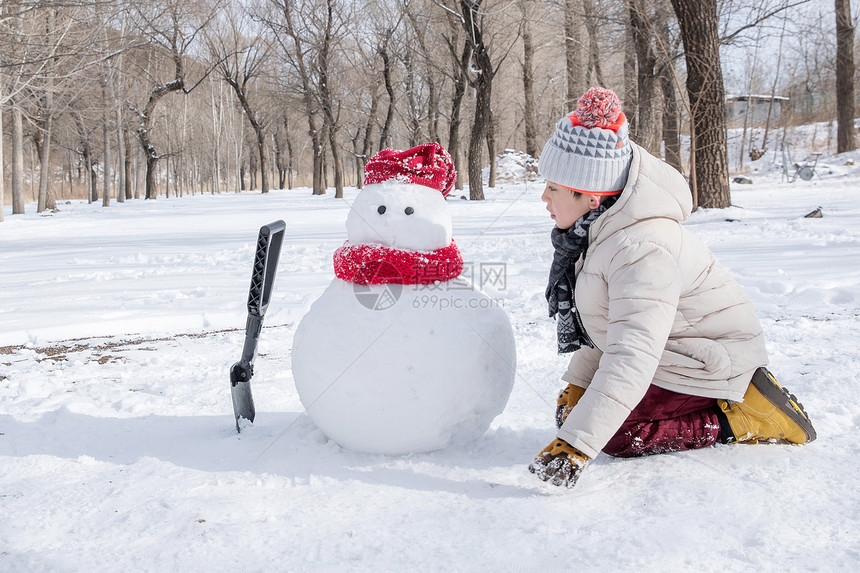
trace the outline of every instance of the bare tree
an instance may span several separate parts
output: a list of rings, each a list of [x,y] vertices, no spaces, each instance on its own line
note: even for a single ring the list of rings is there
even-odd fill
[[[440,94],[445,87],[442,74],[437,71],[439,67],[434,60],[431,48],[431,42],[428,38],[428,32],[433,33],[432,12],[424,10],[418,10],[413,7],[416,3],[407,2],[404,7],[404,11],[410,22],[410,28],[414,34],[421,58],[414,66],[415,83],[420,82],[420,87],[426,90],[426,96],[421,99],[421,108],[415,116],[426,121],[426,139],[430,141],[439,141],[438,131],[440,116]],[[418,96],[419,91],[415,89],[415,95]]]
[[[263,74],[271,51],[271,41],[260,33],[252,29],[253,21],[244,9],[228,7],[219,22],[220,26],[217,30],[213,27],[206,36],[211,57],[222,78],[233,90],[245,115],[255,134],[261,174],[261,193],[267,193],[270,188],[266,157],[266,128],[263,115],[257,106],[251,104],[251,84]]]
[[[580,38],[582,31],[583,0],[564,0],[563,4],[564,16],[565,73],[567,87],[564,110],[569,111],[574,109],[579,97],[587,90],[587,74],[583,73],[584,68],[582,60],[583,44]]]
[[[537,126],[536,107],[534,89],[534,46],[532,38],[531,25],[533,3],[529,0],[520,0],[520,9],[522,14],[521,23],[521,34],[523,46],[523,57],[521,66],[522,72],[524,106],[523,107],[523,119],[525,135],[525,143],[526,153],[532,157],[537,157],[538,153],[537,136]]]
[[[156,108],[164,97],[175,92],[187,94],[199,84],[186,85],[187,70],[186,59],[202,30],[209,24],[216,12],[216,6],[185,2],[181,0],[161,0],[136,5],[136,23],[140,34],[149,40],[152,53],[146,61],[151,64],[164,55],[172,62],[171,79],[159,81],[156,69],[142,69],[142,73],[154,84],[151,90],[144,106],[133,106],[132,110],[138,115],[139,123],[136,134],[144,154],[146,162],[145,199],[157,198],[156,170],[160,156],[157,151],[153,137],[153,131]]]
[[[723,208],[731,205],[728,174],[727,137],[725,119],[725,96],[719,50],[718,20],[715,0],[671,0],[678,20],[684,45],[687,68],[686,84],[691,110],[691,160],[690,179],[694,202],[694,207]]]
[[[448,144],[447,148],[454,162],[455,168],[458,174],[462,173],[462,165],[460,147],[460,129],[462,122],[462,104],[467,85],[466,71],[471,53],[470,45],[459,38],[462,31],[459,13],[452,8],[444,6],[446,18],[446,30],[443,36],[448,50],[450,66],[450,77],[452,81],[452,87],[450,111],[448,117]],[[463,176],[458,176],[455,186],[459,190],[463,189]]]
[[[493,80],[514,42],[513,41],[495,65],[491,57],[489,47],[485,38],[487,31],[485,16],[481,11],[483,0],[459,0],[458,5],[460,13],[459,20],[464,32],[468,59],[463,65],[466,79],[474,90],[476,103],[468,150],[468,169],[470,200],[484,200],[481,169],[482,146],[492,126],[492,111],[491,107]],[[491,163],[495,162],[495,157],[490,157]]]
[[[666,162],[683,174],[681,157],[680,128],[680,110],[681,106],[678,101],[678,90],[682,87],[677,84],[674,63],[680,41],[680,36],[670,33],[669,23],[671,7],[665,0],[658,5],[655,17],[655,27],[654,36],[657,41],[657,48],[656,52],[658,63],[657,76],[660,85],[663,103],[663,111],[662,116],[663,126],[662,130]]]
[[[266,23],[281,48],[280,52],[297,77],[296,93],[303,103],[308,123],[308,134],[311,139],[313,168],[313,194],[325,194],[326,188],[324,173],[324,150],[325,118],[320,126],[319,114],[323,112],[321,102],[322,97],[319,91],[319,75],[316,63],[320,46],[314,34],[320,31],[318,27],[311,29],[311,25],[321,23],[317,13],[320,7],[312,0],[271,0],[273,13],[265,18]],[[310,22],[301,21],[302,27],[299,27],[299,15],[313,15]]]
[[[837,127],[837,153],[851,151],[857,147],[857,139],[854,126],[855,71],[854,54],[854,36],[855,30],[851,17],[849,0],[835,0],[837,61],[836,66]]]
[[[652,28],[649,24],[644,0],[627,0],[634,49],[636,57],[637,96],[635,100],[636,116],[635,128],[631,133],[631,137],[651,153],[659,154],[661,137],[661,125],[656,121],[657,83],[657,59],[653,44]],[[625,102],[629,107],[632,102]]]
[[[87,198],[89,203],[98,200],[97,185],[97,179],[95,171],[93,154],[90,142],[91,135],[95,128],[91,126],[95,123],[85,119],[82,112],[73,109],[72,114],[78,139],[78,144],[76,150],[82,160],[87,192]]]
[[[345,26],[345,20],[340,13],[336,13],[334,0],[325,0],[324,18],[321,23],[321,41],[319,45],[319,55],[317,63],[319,76],[319,93],[324,114],[326,120],[329,143],[329,151],[331,155],[333,164],[336,198],[343,198],[343,171],[337,138],[340,127],[340,107],[339,98],[335,97],[333,82],[333,65],[334,51],[343,34]]]
[[[602,28],[595,12],[594,0],[582,0],[583,4],[583,16],[588,36],[589,44],[588,56],[589,62],[589,69],[593,72],[596,83],[601,86],[607,85],[604,77],[601,64],[603,57],[598,40],[598,34]]]
[[[382,75],[386,93],[388,98],[388,103],[385,120],[380,133],[379,149],[384,149],[390,145],[390,134],[394,117],[396,102],[396,97],[393,84],[392,75],[392,63],[389,51],[389,47],[391,36],[393,29],[389,29],[382,39],[377,50],[379,55],[383,62]]]
[[[358,66],[366,73],[362,74],[364,81],[360,84],[364,93],[361,97],[365,113],[364,122],[356,121],[355,135],[351,137],[353,144],[353,152],[355,157],[356,185],[359,189],[363,188],[363,177],[366,164],[371,155],[380,99],[380,87],[382,80],[381,72],[378,66],[379,58],[378,46],[387,41],[388,32],[384,26],[373,25],[370,34],[364,33],[357,38],[356,45],[356,52],[358,56]]]

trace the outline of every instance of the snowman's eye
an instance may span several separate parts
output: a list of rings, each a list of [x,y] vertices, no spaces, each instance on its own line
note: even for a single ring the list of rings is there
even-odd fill
[[[377,212],[381,215],[385,213],[386,211],[386,206],[384,205],[380,205],[377,210]]]
[[[408,215],[410,215],[414,213],[414,209],[411,207],[407,207],[405,210],[405,214]]]

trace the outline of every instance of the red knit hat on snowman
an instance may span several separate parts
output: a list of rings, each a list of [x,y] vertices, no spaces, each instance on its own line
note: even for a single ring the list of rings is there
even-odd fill
[[[438,190],[446,197],[456,182],[456,172],[453,161],[449,153],[439,143],[431,142],[403,151],[386,148],[375,155],[366,163],[364,185],[393,180],[421,185]]]

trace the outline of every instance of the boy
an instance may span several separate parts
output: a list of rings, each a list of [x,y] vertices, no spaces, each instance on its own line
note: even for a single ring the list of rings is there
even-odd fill
[[[592,88],[579,100],[576,111],[559,121],[540,158],[539,169],[547,184],[542,199],[556,224],[551,236],[555,252],[546,293],[551,316],[556,316],[559,353],[574,352],[568,370],[561,378],[569,384],[557,400],[557,439],[540,452],[528,469],[542,480],[572,488],[585,465],[602,450],[609,455],[627,457],[707,447],[716,443],[777,441],[801,444],[815,439],[816,433],[797,399],[784,390],[765,367],[768,361],[762,330],[750,301],[708,248],[680,224],[692,211],[691,195],[683,175],[628,140],[628,125],[615,93],[602,88]]]

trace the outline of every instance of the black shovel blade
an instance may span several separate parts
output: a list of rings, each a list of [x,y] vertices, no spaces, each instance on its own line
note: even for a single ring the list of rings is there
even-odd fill
[[[251,422],[255,420],[255,407],[251,391],[250,382],[252,368],[246,368],[240,363],[235,363],[231,368],[230,372],[231,388],[231,394],[237,432],[241,432],[239,419],[243,418]]]

